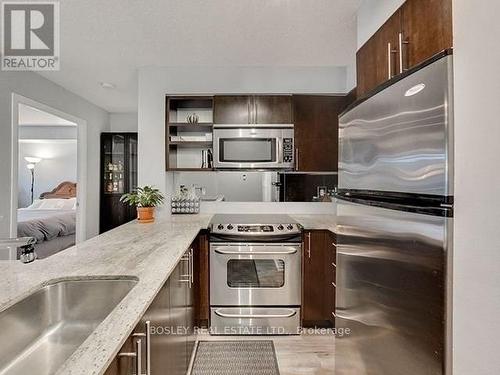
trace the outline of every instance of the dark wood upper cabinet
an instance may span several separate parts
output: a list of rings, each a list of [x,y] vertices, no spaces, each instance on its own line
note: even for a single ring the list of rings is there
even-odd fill
[[[399,50],[398,45],[399,34],[401,31],[401,12],[397,11],[390,19],[386,21],[373,37],[361,47],[357,54],[357,93],[358,97],[363,95],[375,87],[388,80],[398,73]]]
[[[250,96],[244,95],[223,95],[214,97],[214,123],[219,124],[289,124],[293,122],[292,100],[290,95],[254,95]]]
[[[357,96],[362,97],[386,81],[423,62],[434,55],[444,50],[452,47],[452,9],[451,0],[407,0],[357,52]]]
[[[338,170],[338,116],[349,103],[346,96],[304,95],[293,95],[293,101],[295,140],[295,158],[296,170],[309,172],[326,171],[334,172]]]
[[[260,124],[288,124],[293,123],[292,97],[289,95],[263,95],[253,97],[255,116],[254,114],[255,123]]]
[[[407,0],[401,8],[402,18],[402,34],[404,42],[403,49],[403,55],[404,69],[409,69],[415,66],[440,52],[453,46],[452,25],[452,0]]]
[[[237,95],[232,96],[226,95],[214,96],[214,124],[247,124],[251,123],[250,109],[251,103],[251,96]]]

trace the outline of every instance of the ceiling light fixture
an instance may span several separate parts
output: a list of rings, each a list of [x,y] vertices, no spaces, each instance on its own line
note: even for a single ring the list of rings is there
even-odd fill
[[[419,93],[423,90],[424,90],[426,86],[424,83],[420,83],[410,88],[405,92],[405,96],[408,97],[414,96],[415,95]]]
[[[116,85],[112,83],[106,82],[101,82],[99,83],[102,88],[109,89],[115,89],[116,87]]]

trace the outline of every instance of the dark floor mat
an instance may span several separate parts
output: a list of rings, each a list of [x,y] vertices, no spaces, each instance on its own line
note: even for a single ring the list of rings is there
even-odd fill
[[[192,370],[192,375],[279,375],[279,371],[275,351],[274,345],[272,341],[201,341],[198,346]]]

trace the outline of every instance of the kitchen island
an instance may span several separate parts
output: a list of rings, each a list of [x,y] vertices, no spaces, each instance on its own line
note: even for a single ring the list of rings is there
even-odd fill
[[[74,246],[51,257],[28,264],[17,262],[0,262],[0,271],[2,275],[0,282],[0,310],[3,310],[26,297],[43,286],[58,280],[74,280],[94,278],[132,276],[139,280],[135,286],[107,317],[69,358],[59,370],[57,374],[103,374],[172,272],[185,252],[201,230],[207,228],[213,215],[199,215],[171,216],[160,218],[154,223],[146,225],[134,221]],[[335,230],[335,215],[289,215],[306,229]]]

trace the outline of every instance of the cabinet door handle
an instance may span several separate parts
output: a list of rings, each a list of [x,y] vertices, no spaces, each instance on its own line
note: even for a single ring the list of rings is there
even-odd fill
[[[189,257],[190,255],[190,276],[191,286],[194,285],[194,251],[192,247],[190,250]]]
[[[299,171],[299,150],[297,146],[295,149],[295,170],[298,171]]]
[[[140,339],[136,341],[136,351],[137,355],[136,360],[136,374],[141,374],[142,372],[142,348],[141,343],[142,345],[142,340]]]
[[[403,73],[406,69],[404,66],[404,61],[403,56],[404,58],[403,47],[404,45],[408,45],[409,43],[408,41],[404,40],[404,37],[402,32],[400,32],[399,35],[399,68],[400,74]]]
[[[392,71],[392,54],[397,53],[397,51],[392,49],[392,46],[390,42],[389,42],[387,46],[388,62],[388,77],[389,81],[393,76]]]
[[[183,274],[180,275],[180,282],[184,283],[188,283],[188,287],[192,289],[193,279],[193,269],[192,262],[193,258],[192,253],[192,248],[190,248],[183,256],[181,259],[183,261],[187,261],[187,273]]]
[[[131,335],[134,337],[139,337],[144,338],[146,350],[146,371],[145,375],[150,375],[151,373],[151,343],[150,328],[150,324],[151,322],[149,320],[145,322],[145,331],[144,333],[140,332],[134,333]]]
[[[186,251],[182,257],[181,256],[181,261],[186,262],[187,262],[187,269],[188,267],[187,273],[183,274],[180,275],[180,282],[189,284],[189,287],[191,287],[191,281],[190,268],[191,270],[190,261],[190,257],[189,252]]]
[[[139,339],[135,341],[135,348],[136,348],[135,352],[124,352],[118,353],[118,357],[130,357],[135,358],[136,370],[136,374],[141,374],[142,372],[142,349],[141,344],[142,346],[142,341],[143,340]]]
[[[331,283],[336,289],[337,286],[335,282],[331,282]]]
[[[337,314],[336,316],[335,312],[332,312],[332,316],[335,318],[337,318]]]
[[[151,375],[151,344],[150,323],[151,323],[149,320],[145,322],[146,334],[146,339],[145,337],[146,343],[146,375]]]
[[[309,232],[307,233],[308,241],[308,258],[311,258],[311,233]]]

